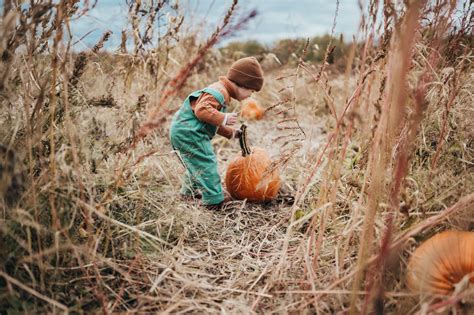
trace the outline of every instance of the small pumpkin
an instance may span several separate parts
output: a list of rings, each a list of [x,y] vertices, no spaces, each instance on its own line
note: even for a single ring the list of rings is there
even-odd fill
[[[454,285],[458,283],[464,276],[469,275],[470,282],[474,284],[474,232],[456,231],[452,230],[443,232],[436,235],[426,241],[414,251],[409,260],[407,271],[407,285],[414,291],[422,293],[441,294],[448,294],[454,290]]]
[[[246,199],[255,202],[263,202],[271,200],[277,195],[280,188],[280,179],[278,170],[274,170],[269,173],[267,171],[271,164],[271,160],[267,152],[261,148],[256,148],[250,149],[247,143],[247,127],[244,123],[241,127],[241,133],[239,141],[242,151],[242,156],[237,157],[230,163],[226,173],[225,180],[226,188],[233,198],[241,200]]]
[[[263,117],[265,111],[258,103],[255,99],[251,98],[248,98],[242,102],[242,106],[241,115],[244,119],[255,120],[261,120]]]

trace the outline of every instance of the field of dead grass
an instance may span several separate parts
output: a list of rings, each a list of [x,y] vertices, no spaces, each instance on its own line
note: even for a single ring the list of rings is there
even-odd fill
[[[265,88],[254,97],[267,109],[262,121],[247,121],[250,145],[266,148],[282,175],[283,185],[278,198],[264,205],[235,200],[221,211],[209,211],[196,202],[177,199],[183,168],[170,148],[168,137],[169,118],[189,92],[204,87],[224,73],[231,62],[211,47],[227,32],[237,31],[254,13],[232,22],[233,6],[219,28],[202,44],[189,34],[180,34],[180,14],[172,19],[158,49],[144,47],[155,3],[133,4],[130,11],[135,51],[128,51],[124,44],[116,53],[100,52],[108,34],[90,51],[75,54],[68,50],[68,37],[63,33],[70,17],[80,14],[74,1],[33,5],[30,13],[13,10],[2,18],[1,142],[0,293],[0,312],[61,313],[65,312],[262,313],[359,313],[425,314],[436,312],[469,314],[474,306],[472,285],[447,297],[422,294],[408,290],[405,279],[407,259],[419,243],[443,229],[474,231],[473,67],[471,11],[468,6],[453,30],[452,2],[442,1],[436,6],[409,3],[400,11],[386,5],[379,45],[373,44],[377,16],[372,14],[379,1],[370,1],[362,44],[357,44],[347,58],[347,73],[340,73],[328,64],[310,64],[301,56],[296,66],[274,64],[265,69]],[[221,174],[239,150],[238,142],[218,137],[213,141]],[[139,8],[148,10],[148,24],[137,25]],[[239,104],[231,103],[231,111],[240,111]],[[430,21],[420,25],[420,16]]]

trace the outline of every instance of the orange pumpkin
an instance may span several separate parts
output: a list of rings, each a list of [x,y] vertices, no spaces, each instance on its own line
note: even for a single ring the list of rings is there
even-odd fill
[[[234,159],[230,164],[226,172],[225,183],[228,191],[233,198],[242,200],[245,199],[256,202],[262,202],[271,200],[277,195],[280,187],[280,179],[278,171],[275,170],[270,173],[266,172],[271,164],[271,161],[266,151],[260,148],[255,148],[251,151],[247,143],[246,125],[242,125],[241,129],[240,144],[242,151],[242,155]]]
[[[242,102],[242,106],[241,115],[244,119],[254,120],[252,119],[258,120],[262,119],[265,111],[264,110],[258,103],[255,99],[249,98],[248,98]]]
[[[448,294],[454,290],[454,285],[458,283],[463,277],[470,274],[469,282],[474,283],[474,232],[452,231],[445,231],[434,236],[423,243],[412,255],[408,264],[407,281],[410,288],[416,292],[436,294]]]

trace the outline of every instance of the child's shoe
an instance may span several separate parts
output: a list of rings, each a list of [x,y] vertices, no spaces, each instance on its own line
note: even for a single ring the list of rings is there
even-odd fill
[[[186,195],[180,194],[179,196],[180,200],[188,202],[191,202],[202,199],[202,195],[199,193],[198,193],[193,196],[194,195]]]
[[[210,210],[211,211],[218,211],[222,209],[224,205],[224,202],[222,202],[218,204],[206,205],[205,204],[206,209]]]
[[[231,201],[233,201],[232,197],[230,195],[228,196],[226,195],[223,201],[217,204],[207,205],[204,206],[209,210],[214,211],[216,211],[221,210],[225,208]]]

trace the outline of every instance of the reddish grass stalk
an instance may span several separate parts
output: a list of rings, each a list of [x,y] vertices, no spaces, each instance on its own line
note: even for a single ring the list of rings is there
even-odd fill
[[[231,32],[224,32],[224,30],[228,24],[238,2],[238,0],[234,0],[232,5],[227,12],[222,25],[217,27],[215,31],[203,46],[198,51],[194,57],[170,80],[165,88],[163,93],[159,100],[157,105],[148,113],[148,119],[139,129],[130,146],[131,148],[135,147],[138,141],[144,138],[167,119],[167,115],[163,116],[162,113],[162,108],[172,96],[176,95],[183,87],[189,77],[190,72],[197,66],[204,57],[208,50],[215,45],[220,38],[226,34],[230,34]],[[255,16],[255,12],[254,14],[248,16],[245,21]]]
[[[413,109],[413,113],[412,117],[408,122],[407,134],[402,135],[397,147],[398,149],[395,158],[395,164],[389,197],[389,212],[385,224],[385,231],[381,242],[379,254],[373,268],[370,268],[372,274],[368,276],[368,284],[367,289],[371,294],[366,295],[366,302],[364,305],[364,312],[369,304],[368,301],[373,294],[372,289],[374,278],[378,274],[379,283],[377,283],[374,289],[378,291],[375,301],[383,301],[383,283],[382,279],[388,264],[387,259],[390,255],[390,244],[393,232],[393,222],[398,212],[400,200],[400,192],[402,183],[406,176],[408,171],[410,157],[414,147],[419,128],[421,124],[424,112],[427,108],[428,101],[426,99],[427,87],[433,78],[433,69],[436,69],[439,62],[439,56],[438,52],[441,48],[442,44],[441,36],[435,36],[432,45],[431,54],[424,72],[421,76],[414,92]],[[444,34],[449,25],[448,23],[442,23],[435,26],[436,34]],[[452,4],[450,13],[454,7]]]
[[[56,188],[57,185],[55,155],[55,136],[56,128],[55,124],[57,99],[56,94],[56,83],[57,79],[59,55],[58,48],[63,36],[63,14],[68,5],[62,0],[56,7],[57,10],[55,23],[57,27],[53,43],[53,48],[51,65],[52,71],[50,98],[50,117],[51,121],[50,128],[50,168],[53,188]],[[59,219],[57,213],[54,194],[49,194],[49,199],[51,208],[52,222],[54,228],[58,230],[60,227]]]
[[[321,68],[317,76],[317,80],[318,82],[320,78],[324,71],[328,58],[333,51],[335,47],[336,46],[332,46],[332,42],[338,13],[339,9],[339,0],[336,0],[336,8],[333,21],[331,30],[330,35],[330,39],[326,49],[325,56],[324,56]]]
[[[389,160],[395,139],[399,134],[403,114],[405,110],[407,95],[406,79],[411,63],[415,31],[419,25],[418,18],[424,1],[418,1],[407,6],[401,25],[396,30],[396,35],[392,38],[390,59],[388,66],[388,90],[385,96],[381,120],[376,132],[374,145],[371,152],[370,177],[368,208],[365,215],[357,263],[357,272],[353,283],[349,314],[356,314],[356,300],[363,276],[363,270],[361,266],[365,264],[368,255],[371,251],[375,218],[380,200],[384,193],[385,172],[389,165]],[[362,312],[364,315],[367,311],[365,303]]]
[[[448,100],[445,106],[445,110],[443,113],[443,120],[441,130],[438,139],[434,156],[431,164],[431,168],[434,169],[436,168],[443,145],[446,140],[446,137],[448,122],[451,110],[456,99],[462,86],[459,83],[456,75],[455,74],[453,80],[454,82],[449,92]],[[464,59],[463,62],[464,64]]]

